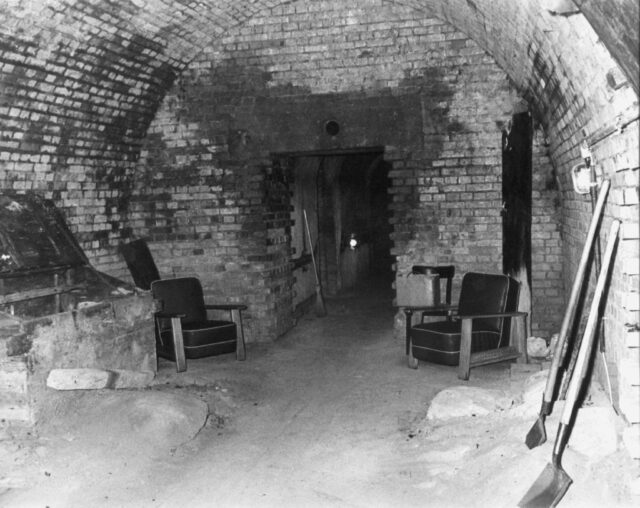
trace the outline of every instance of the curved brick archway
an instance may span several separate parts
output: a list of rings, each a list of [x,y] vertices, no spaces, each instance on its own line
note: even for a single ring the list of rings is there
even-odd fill
[[[119,138],[124,138],[124,144],[144,136],[146,126],[165,91],[194,57],[233,27],[244,24],[259,12],[291,4],[307,9],[305,1],[180,2],[161,0],[124,0],[110,3],[82,1],[5,0],[6,7],[0,15],[3,27],[3,82],[7,84],[6,98],[12,98],[12,85],[29,90],[16,96],[16,106],[22,104],[43,114],[69,116],[85,131],[97,130],[105,134],[104,148],[109,148]],[[492,56],[539,113],[544,123],[554,123],[561,119],[577,97],[584,115],[581,124],[589,124],[588,114],[595,113],[596,92],[606,81],[606,74],[615,66],[607,53],[608,48],[621,66],[636,92],[638,88],[638,5],[634,0],[610,2],[606,14],[591,2],[578,2],[585,15],[553,16],[543,7],[555,2],[466,1],[437,2],[429,0],[390,1],[428,12],[448,22],[469,36]],[[122,113],[128,109],[143,114],[143,119],[135,122]],[[589,134],[597,131],[599,125],[589,125]],[[615,34],[614,26],[628,28]],[[620,81],[620,75],[614,72],[614,79]]]
[[[278,11],[282,6],[295,5],[295,9],[322,8],[321,4],[301,1],[181,2],[158,0],[124,0],[110,3],[83,1],[6,0],[0,18],[3,26],[1,79],[4,99],[2,114],[6,119],[4,160],[21,164],[9,164],[9,180],[34,179],[23,173],[32,171],[33,149],[45,154],[36,160],[44,170],[70,166],[89,155],[122,166],[137,155],[139,143],[165,92],[194,58],[232,28],[246,23],[259,12]],[[551,143],[560,144],[576,132],[584,131],[588,136],[615,124],[621,113],[607,84],[620,87],[625,78],[607,52],[609,47],[637,91],[637,16],[637,2],[620,0],[611,4],[605,16],[588,2],[579,2],[586,15],[553,16],[541,6],[555,2],[466,1],[437,2],[422,0],[396,2],[436,16],[452,24],[479,44],[503,69],[538,114],[545,126],[563,131],[561,136],[549,131]],[[614,22],[629,29],[620,41],[611,35]],[[558,148],[563,152],[574,149],[570,144]]]
[[[164,227],[164,218],[173,212],[159,196],[167,190],[153,187],[155,163],[170,166],[176,176],[193,161],[180,151],[199,141],[189,133],[201,111],[180,109],[201,89],[195,81],[230,43],[239,50],[257,38],[254,20],[286,17],[288,12],[310,14],[307,29],[319,20],[328,3],[309,0],[284,1],[96,0],[0,0],[0,188],[39,190],[62,206],[72,228],[96,265],[110,273],[121,274],[124,266],[116,251],[120,240],[154,225]],[[637,308],[625,303],[637,289],[637,232],[638,140],[638,4],[636,0],[607,1],[607,11],[594,2],[575,0],[583,13],[553,15],[548,11],[565,2],[547,0],[519,2],[505,0],[365,0],[372,12],[383,4],[390,14],[409,8],[421,16],[438,18],[473,40],[478,46],[452,43],[446,30],[429,40],[442,45],[459,68],[469,70],[467,59],[479,59],[474,65],[500,68],[508,80],[503,96],[516,92],[527,101],[537,119],[543,163],[538,171],[540,189],[555,190],[554,175],[563,186],[561,209],[563,252],[553,263],[540,262],[542,270],[557,271],[562,264],[565,280],[569,284],[589,216],[589,203],[570,191],[570,170],[580,159],[579,144],[586,139],[593,147],[595,159],[613,183],[606,219],[621,218],[632,224],[619,254],[628,262],[614,274],[615,320],[609,321],[609,336],[618,337],[613,359],[624,358],[624,323],[637,321]],[[186,200],[215,201],[224,222],[237,211],[233,199],[216,200],[224,186],[247,188],[264,184],[246,168],[256,161],[237,160],[206,169],[208,175],[192,174],[195,184],[174,190]],[[242,131],[235,140],[229,131],[212,140],[225,150],[229,142],[236,151],[243,141]],[[414,35],[380,30],[382,40],[370,39],[372,45]],[[265,89],[290,70],[273,69],[263,76]],[[187,221],[198,233],[208,228],[186,212],[176,222]],[[402,161],[409,181],[421,169],[414,160]],[[130,204],[141,196],[148,188],[146,215]],[[244,238],[266,243],[259,226],[248,224],[256,229]],[[417,200],[438,192],[438,185],[422,181],[426,190]],[[251,259],[263,269],[264,253],[256,251]],[[311,92],[313,97],[328,93],[330,82]],[[161,148],[150,154],[164,159],[149,160],[142,147]],[[178,244],[184,238],[170,230],[165,237]],[[433,62],[440,53],[424,49],[425,59]],[[378,90],[374,79],[366,92],[376,98]],[[226,255],[234,255],[234,245],[219,246]],[[215,73],[206,94],[216,95]],[[539,234],[557,234],[553,224]],[[455,138],[456,125],[451,121],[449,136]],[[214,151],[205,161],[222,158]],[[416,234],[407,227],[398,235]],[[347,11],[340,22],[352,22]],[[387,105],[397,100],[388,92]],[[220,188],[209,184],[220,179]],[[461,241],[452,232],[450,241]],[[268,39],[262,49],[270,52]],[[281,21],[282,32],[290,29]],[[276,189],[279,182],[267,181]],[[325,28],[335,21],[327,18]],[[477,47],[487,53],[480,57]],[[439,105],[431,104],[431,114]],[[173,136],[163,135],[173,128]]]
[[[306,1],[179,2],[164,0],[120,0],[108,3],[85,0],[4,0],[0,16],[2,24],[0,67],[2,136],[0,142],[0,185],[18,190],[37,189],[54,198],[63,208],[84,246],[99,265],[108,270],[120,264],[113,250],[123,232],[122,215],[129,211],[130,191],[141,146],[163,98],[199,54],[217,48],[224,35],[244,26],[251,33],[250,20],[284,12],[323,12],[323,3]],[[630,122],[637,113],[637,42],[637,2],[630,0],[611,1],[606,12],[586,1],[577,2],[585,14],[553,15],[548,11],[562,1],[516,2],[487,0],[438,2],[430,0],[369,1],[372,10],[378,5],[405,6],[444,20],[472,38],[504,70],[516,89],[529,103],[544,128],[554,164],[565,174],[578,155],[581,140],[597,141]],[[618,170],[620,148],[633,152],[633,141],[626,137],[612,147],[598,146],[596,156],[611,171]],[[621,38],[615,38],[614,26],[626,27]]]
[[[75,186],[86,178],[107,190],[109,184],[128,180],[131,161],[137,158],[141,141],[163,97],[190,62],[234,27],[243,26],[257,14],[289,8],[322,10],[322,4],[302,1],[182,2],[163,0],[122,0],[111,2],[44,0],[5,0],[0,19],[2,26],[0,64],[2,136],[3,187],[49,189],[71,216],[77,215],[63,192],[69,191],[76,200]],[[555,2],[466,1],[398,0],[384,3],[403,5],[437,16],[461,30],[488,52],[529,102],[543,124],[556,157],[567,161],[576,155],[576,134],[594,139],[633,116],[628,107],[636,96],[624,80],[628,79],[637,91],[637,21],[638,4],[634,0],[611,2],[605,17],[592,2],[578,2],[586,15],[553,16],[541,6]],[[111,227],[102,222],[100,237],[86,235],[86,242],[95,241],[103,245]],[[611,35],[614,24],[629,28],[619,40]],[[610,48],[626,75],[618,69],[606,48]],[[127,202],[111,203],[109,208],[122,209]]]

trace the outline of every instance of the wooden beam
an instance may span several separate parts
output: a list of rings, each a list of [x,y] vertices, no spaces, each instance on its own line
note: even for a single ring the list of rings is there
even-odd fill
[[[12,303],[20,301],[30,300],[38,298],[66,293],[71,291],[84,289],[87,286],[84,284],[70,286],[64,285],[56,287],[30,290],[18,292],[3,296],[0,296],[0,305]]]

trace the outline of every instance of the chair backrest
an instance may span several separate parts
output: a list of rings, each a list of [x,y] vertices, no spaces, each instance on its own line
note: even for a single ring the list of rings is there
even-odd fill
[[[152,255],[145,240],[143,239],[138,239],[122,245],[120,250],[130,271],[136,287],[145,290],[149,290],[152,282],[161,278]]]
[[[163,279],[152,282],[151,286],[151,290],[153,298],[162,302],[162,311],[172,313],[184,314],[187,316],[181,320],[186,323],[206,320],[206,312],[202,287],[199,280],[193,277],[183,277],[185,278]]]
[[[458,309],[459,315],[485,314],[517,311],[519,288],[519,282],[506,275],[469,272],[463,276]],[[478,324],[482,324],[501,332],[501,338],[507,338],[510,332],[510,319],[496,318],[477,320]]]
[[[447,305],[451,305],[452,283],[455,273],[455,266],[453,265],[430,266],[424,265],[414,265],[412,268],[412,273],[417,274],[437,274],[441,281],[446,279],[445,301]]]

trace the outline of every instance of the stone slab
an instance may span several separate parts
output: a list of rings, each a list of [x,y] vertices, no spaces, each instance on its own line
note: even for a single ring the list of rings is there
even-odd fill
[[[147,386],[153,381],[155,375],[152,371],[109,370],[90,368],[74,368],[72,369],[52,369],[49,373],[46,384],[50,388],[58,390],[84,390],[134,388],[139,388]]]

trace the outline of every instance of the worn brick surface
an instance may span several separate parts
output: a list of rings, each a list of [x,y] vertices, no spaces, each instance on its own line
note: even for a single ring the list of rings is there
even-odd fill
[[[461,269],[499,269],[499,133],[520,96],[526,100],[537,123],[534,169],[534,301],[533,332],[544,335],[556,327],[563,287],[570,288],[590,217],[590,198],[573,192],[569,170],[580,161],[580,143],[587,139],[596,165],[613,182],[602,231],[614,217],[624,221],[606,312],[606,357],[612,365],[629,356],[626,325],[638,322],[638,175],[638,1],[620,0],[599,6],[577,1],[585,15],[553,16],[538,3],[497,0],[404,1],[358,0],[353,2],[250,0],[205,2],[153,0],[99,2],[86,0],[11,0],[0,11],[0,189],[37,190],[56,201],[91,260],[101,269],[124,278],[126,269],[116,247],[133,236],[147,236],[164,274],[196,273],[210,283],[212,296],[249,297],[250,335],[270,337],[288,328],[287,228],[277,182],[267,178],[269,152],[381,145],[392,165],[395,252],[400,270],[418,262],[455,262]],[[335,141],[323,135],[322,125],[331,116],[342,121],[342,136]],[[627,401],[629,389],[620,379],[614,389]],[[619,38],[616,27],[627,27]]]
[[[460,274],[471,269],[500,270],[500,227],[500,149],[501,129],[520,100],[503,72],[474,43],[451,26],[428,17],[416,17],[410,9],[383,7],[373,12],[361,1],[346,9],[337,2],[329,2],[311,16],[292,5],[282,7],[227,34],[220,45],[205,53],[192,64],[190,76],[167,99],[152,125],[139,173],[148,173],[141,196],[134,196],[131,204],[149,215],[149,227],[135,227],[136,233],[161,241],[172,239],[183,227],[175,222],[158,224],[158,199],[145,199],[157,192],[191,218],[186,224],[190,229],[207,208],[216,207],[211,213],[220,214],[221,203],[193,203],[193,189],[183,196],[174,182],[203,181],[215,188],[216,198],[224,200],[227,193],[240,191],[233,216],[240,216],[237,223],[208,223],[208,234],[223,230],[240,251],[232,253],[255,268],[257,260],[263,262],[264,289],[260,295],[247,290],[252,282],[242,270],[230,270],[243,282],[251,307],[249,316],[260,320],[260,328],[276,319],[275,331],[282,331],[291,312],[291,299],[285,291],[291,285],[287,246],[288,199],[277,197],[278,187],[287,184],[264,176],[259,163],[273,152],[388,146],[386,157],[392,164],[395,253],[398,257],[398,269],[432,259],[457,264]],[[229,186],[203,171],[203,167],[220,166],[219,177],[231,165],[246,171],[245,187]],[[324,121],[332,117],[342,125],[341,134],[333,139],[323,132]],[[213,283],[227,271],[212,273],[190,263],[191,267]],[[207,251],[208,263],[213,256],[225,264],[223,252]],[[259,329],[249,321],[249,329],[254,335]],[[558,319],[546,316],[548,324]]]

